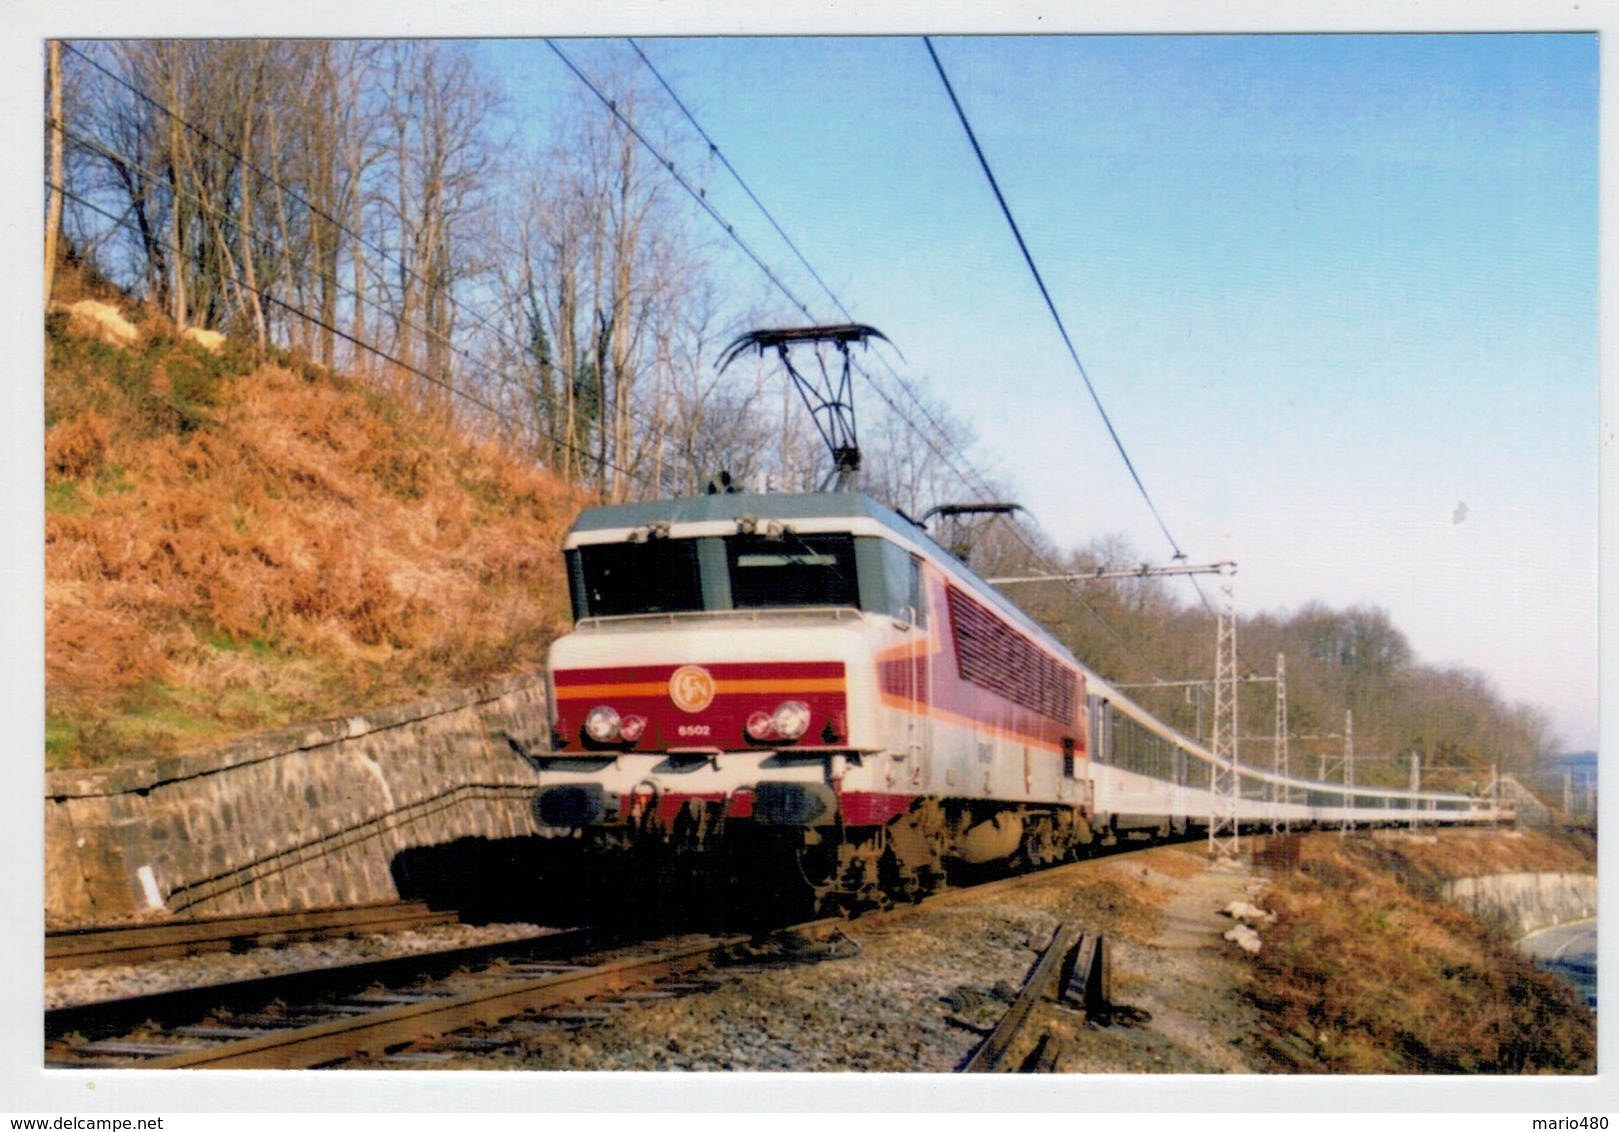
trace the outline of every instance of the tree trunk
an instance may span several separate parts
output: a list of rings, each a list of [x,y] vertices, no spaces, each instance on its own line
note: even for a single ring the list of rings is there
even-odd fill
[[[48,46],[48,80],[50,89],[50,194],[45,235],[44,275],[44,294],[47,308],[52,295],[62,211],[62,174],[64,141],[63,137],[60,42],[52,39]]]
[[[252,314],[257,348],[261,356],[267,344],[266,326],[258,289],[251,238],[254,221],[252,142],[255,127],[254,121],[263,73],[263,43],[255,44],[255,64],[247,80],[249,85],[243,106],[240,173],[241,181],[240,215],[238,219],[239,253],[246,302]],[[289,235],[282,232],[282,239]]]
[[[185,329],[188,317],[186,292],[185,237],[181,220],[183,187],[180,176],[181,154],[183,150],[180,121],[178,59],[171,49],[169,62],[168,119],[168,147],[167,162],[170,181],[170,260],[169,285],[170,315],[177,331]]]

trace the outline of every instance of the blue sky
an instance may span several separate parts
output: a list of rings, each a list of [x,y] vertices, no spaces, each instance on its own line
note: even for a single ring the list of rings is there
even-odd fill
[[[1354,35],[1350,36],[938,37],[934,42],[1090,376],[1169,530],[1193,561],[1238,560],[1238,604],[1244,612],[1365,603],[1387,608],[1424,660],[1485,671],[1508,697],[1542,705],[1569,746],[1596,746],[1597,360],[1597,43],[1595,35]],[[892,361],[978,430],[977,464],[997,472],[1062,545],[1123,533],[1146,560],[1164,562],[1171,552],[1113,448],[1019,254],[920,39],[911,38],[642,39],[643,49],[854,316],[882,328],[905,355]],[[741,193],[716,171],[710,199],[828,322],[841,318]],[[539,110],[575,82],[541,42],[490,48],[520,102]],[[634,57],[622,40],[565,43],[575,61],[597,73]],[[762,276],[736,256],[735,290],[771,308]],[[701,148],[685,150],[686,173],[701,172]],[[782,321],[803,321],[777,297]]]

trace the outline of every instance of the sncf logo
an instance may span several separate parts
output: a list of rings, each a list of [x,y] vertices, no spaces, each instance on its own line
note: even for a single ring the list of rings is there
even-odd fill
[[[671,699],[678,708],[687,713],[699,713],[709,706],[715,696],[715,683],[710,673],[700,666],[688,665],[676,670],[669,679],[669,691]]]

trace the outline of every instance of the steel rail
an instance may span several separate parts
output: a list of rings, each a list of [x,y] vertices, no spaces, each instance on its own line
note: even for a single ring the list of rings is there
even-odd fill
[[[45,1042],[62,1041],[75,1034],[93,1040],[129,1033],[149,1021],[161,1026],[181,1025],[219,1009],[246,1013],[274,1001],[303,1002],[355,993],[373,985],[396,985],[410,978],[444,976],[459,968],[502,959],[522,958],[547,959],[601,945],[602,934],[592,929],[573,929],[539,936],[292,972],[265,977],[213,984],[48,1009],[44,1017]]]
[[[297,1030],[276,1033],[145,1061],[139,1068],[164,1069],[231,1069],[314,1068],[361,1056],[382,1054],[394,1047],[447,1034],[476,1024],[493,1024],[524,1013],[628,990],[707,966],[726,950],[748,943],[754,937],[730,934],[588,969],[541,977],[509,981],[448,999],[390,1007],[361,1016],[331,1020]],[[842,919],[826,919],[783,930],[801,933],[829,930],[842,924]]]
[[[312,1067],[383,1052],[481,1022],[498,1021],[513,1014],[618,993],[713,963],[719,953],[760,937],[735,935],[711,939],[605,965],[548,972],[536,978],[495,970],[469,976],[483,981],[481,988],[456,994],[441,989],[386,990],[426,978],[465,982],[467,968],[494,959],[532,960],[558,966],[580,961],[605,947],[634,945],[588,928],[446,951],[55,1009],[46,1012],[46,1045],[67,1044],[66,1056],[46,1060],[60,1068],[75,1065],[74,1049],[133,1058],[123,1068]],[[823,935],[843,925],[843,919],[831,918],[780,929],[773,934]],[[287,1003],[275,1028],[266,1032],[260,1012],[275,1002]],[[335,1002],[347,1013],[333,1020],[326,1004]],[[354,1014],[353,1008],[368,997],[377,1007]],[[295,1017],[324,1011],[327,1016],[300,1024]],[[231,1016],[254,1016],[240,1025]]]
[[[428,1038],[480,1023],[493,1023],[531,1010],[622,990],[700,966],[718,949],[746,941],[746,937],[728,937],[722,940],[691,945],[647,959],[627,960],[586,971],[504,983],[447,1000],[389,1007],[359,1017],[335,1019],[286,1033],[277,1033],[147,1061],[141,1068],[176,1069],[182,1068],[269,1069],[311,1068],[359,1056],[379,1054],[396,1045]]]
[[[111,925],[50,931],[45,935],[45,967],[46,971],[140,961],[339,935],[442,925],[457,922],[456,913],[432,910],[423,902],[387,902],[350,907],[184,919],[164,922]]]
[[[1082,932],[1082,925],[1077,922],[1069,922],[1060,929],[1035,965],[1016,998],[991,1033],[960,1068],[959,1072],[966,1073],[994,1072],[1002,1058],[1023,1029],[1034,1007],[1057,977],[1069,952],[1073,950]]]

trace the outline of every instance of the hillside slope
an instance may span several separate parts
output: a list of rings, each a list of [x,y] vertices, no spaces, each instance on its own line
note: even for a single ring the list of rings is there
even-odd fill
[[[1388,831],[1341,838],[1326,834],[1302,838],[1298,868],[1282,871],[1263,899],[1278,921],[1262,930],[1267,943],[1254,962],[1252,999],[1268,1018],[1264,1044],[1279,1063],[1301,1073],[1591,1074],[1596,1070],[1596,1020],[1566,984],[1513,950],[1510,940],[1439,894],[1444,880],[1498,874],[1595,872],[1594,853],[1534,831],[1456,830],[1416,836]]]
[[[140,333],[121,338],[81,316],[53,309],[46,326],[46,653],[47,767],[91,765],[170,752],[257,729],[375,706],[537,663],[568,615],[558,542],[581,502],[549,474],[523,465],[495,445],[469,440],[446,421],[337,376],[298,363],[254,365],[233,350],[181,339],[155,314],[125,311]]]

